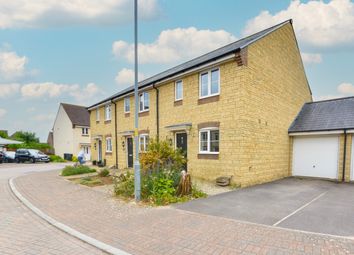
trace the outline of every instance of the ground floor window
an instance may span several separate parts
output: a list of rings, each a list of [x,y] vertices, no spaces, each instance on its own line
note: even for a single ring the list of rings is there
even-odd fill
[[[106,138],[106,152],[112,152],[112,141],[111,137],[107,137],[109,138]]]
[[[139,144],[140,152],[145,152],[147,150],[149,141],[149,137],[148,134],[142,134],[141,136],[140,134],[139,140]]]
[[[219,129],[217,128],[210,128],[206,129],[201,129],[199,132],[199,152],[202,153],[219,153]]]

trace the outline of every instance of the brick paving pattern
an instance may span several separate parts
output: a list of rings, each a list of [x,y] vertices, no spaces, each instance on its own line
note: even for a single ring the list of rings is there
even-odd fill
[[[33,213],[19,201],[14,196],[11,192],[6,179],[2,179],[0,182],[0,255],[15,254],[23,254],[34,255],[47,254],[60,255],[99,254],[103,254],[102,252],[87,244],[75,238],[68,235],[48,224]]]
[[[22,176],[15,180],[15,184],[18,189],[29,201],[55,219],[89,236],[133,254],[329,254],[354,254],[354,241],[352,240],[262,226],[169,208],[140,208],[133,204],[127,204],[100,192],[94,191],[89,188],[73,184],[59,177],[57,172],[46,172]]]

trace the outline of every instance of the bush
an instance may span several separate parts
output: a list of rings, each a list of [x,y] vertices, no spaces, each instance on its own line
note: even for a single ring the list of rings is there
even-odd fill
[[[128,197],[129,198],[134,197],[134,175],[129,172],[125,173],[127,174],[122,174],[116,179],[114,187],[114,193],[118,196]]]
[[[50,155],[49,157],[51,162],[66,162],[64,159],[59,156],[55,155]]]
[[[151,139],[148,145],[148,150],[144,153],[142,153],[140,161],[143,170],[146,171],[150,170],[154,170],[158,171],[159,169],[171,166],[175,168],[182,169],[186,161],[186,160],[181,150],[175,149],[171,146],[167,140],[163,141],[159,141]]]
[[[96,186],[101,185],[103,184],[101,180],[99,179],[93,179],[90,177],[83,177],[85,178],[81,178],[80,183],[80,184],[88,186]]]
[[[100,171],[98,175],[101,177],[107,177],[110,173],[108,169],[104,169]]]
[[[78,162],[78,158],[75,156],[72,157],[72,162]]]
[[[80,166],[66,166],[62,171],[61,175],[64,176],[68,176],[81,174],[90,173],[96,172],[97,171],[86,166],[82,166],[78,165]]]

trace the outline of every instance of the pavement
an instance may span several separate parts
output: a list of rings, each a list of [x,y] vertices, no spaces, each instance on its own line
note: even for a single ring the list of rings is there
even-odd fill
[[[108,194],[98,192],[87,187],[74,184],[58,176],[58,171],[34,173],[16,178],[14,182],[17,189],[28,201],[54,219],[88,236],[132,254],[285,254],[354,254],[354,240],[327,235],[310,233],[244,222],[233,219],[188,211],[169,207],[149,208],[131,203],[127,203],[114,198]]]
[[[337,183],[329,181],[308,179],[287,178],[269,183],[259,185],[212,196],[205,199],[197,200],[175,206],[176,208],[220,217],[263,224],[326,234],[345,236],[354,238],[354,184],[342,183]]]
[[[8,183],[8,178],[25,174],[31,172],[46,171],[58,168],[62,168],[62,165],[45,164],[29,165],[21,165],[20,167],[14,164],[0,164],[0,255],[15,254],[37,255],[42,254],[66,254],[70,255],[87,254],[104,254],[99,250],[83,242],[60,231],[47,223],[37,216],[20,202],[11,192]]]

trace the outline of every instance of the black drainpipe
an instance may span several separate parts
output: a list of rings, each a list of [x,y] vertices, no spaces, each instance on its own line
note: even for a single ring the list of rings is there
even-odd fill
[[[347,131],[345,128],[344,133],[344,147],[343,152],[344,150],[343,161],[343,167],[342,178],[342,182],[346,181],[345,180],[345,171],[346,159],[346,155],[347,139]]]
[[[159,141],[159,90],[155,85],[154,83],[153,88],[155,89],[156,93],[156,120],[157,136],[157,141]]]
[[[116,103],[112,100],[112,104],[113,103],[115,107],[114,106],[115,110],[114,112],[115,116],[115,133],[114,131],[115,135],[115,149],[116,167],[118,170],[118,148],[117,133],[117,107]]]

